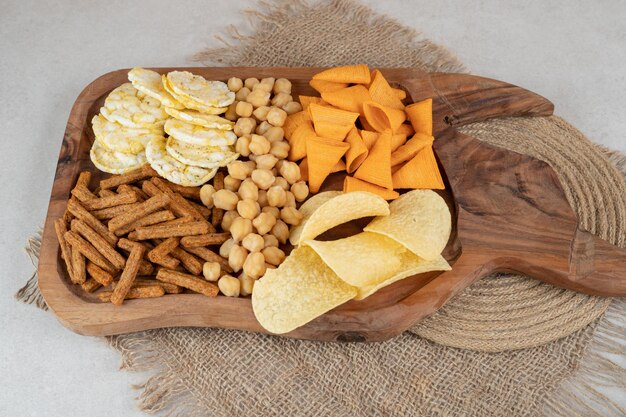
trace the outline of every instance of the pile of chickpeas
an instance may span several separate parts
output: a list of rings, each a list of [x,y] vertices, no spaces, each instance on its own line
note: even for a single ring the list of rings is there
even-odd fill
[[[234,132],[238,137],[235,147],[241,159],[233,161],[227,166],[228,174],[224,179],[224,189],[217,190],[210,184],[202,186],[200,196],[203,204],[210,208],[215,207],[225,210],[221,225],[223,231],[230,232],[231,238],[221,245],[219,254],[226,259],[237,276],[224,274],[218,262],[205,262],[203,273],[207,281],[216,281],[221,292],[227,296],[250,295],[256,280],[262,277],[267,269],[275,268],[283,262],[286,256],[278,245],[287,243],[291,226],[297,226],[303,218],[295,203],[304,201],[310,192],[306,182],[302,180],[299,165],[287,160],[290,147],[284,136],[283,125],[288,115],[303,110],[300,104],[291,97],[291,82],[283,78],[246,79],[232,78],[227,81],[229,89],[236,93],[236,100],[225,113],[226,118],[235,122]]]

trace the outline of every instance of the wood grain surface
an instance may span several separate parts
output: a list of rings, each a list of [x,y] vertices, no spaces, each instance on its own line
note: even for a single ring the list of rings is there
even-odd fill
[[[547,164],[527,156],[488,145],[458,132],[453,127],[495,117],[510,116],[543,116],[552,114],[553,104],[539,95],[506,83],[465,74],[430,74],[411,69],[382,69],[386,78],[395,86],[407,90],[408,102],[433,97],[435,148],[448,188],[440,193],[449,204],[453,218],[453,231],[443,256],[452,264],[452,271],[421,274],[397,282],[362,301],[351,301],[284,336],[327,341],[380,341],[395,336],[439,308],[451,297],[475,281],[495,271],[521,272],[561,287],[597,295],[626,295],[626,252],[579,229],[576,216],[569,205],[554,172]],[[177,294],[155,299],[128,300],[122,307],[100,302],[96,296],[84,293],[71,284],[61,261],[53,223],[64,211],[72,187],[80,171],[91,170],[96,181],[108,175],[98,171],[89,160],[89,150],[94,139],[89,122],[111,90],[126,81],[127,68],[103,75],[85,88],[73,106],[63,140],[45,224],[38,271],[40,289],[50,308],[65,326],[84,335],[110,335],[171,326],[216,327],[265,332],[255,319],[249,298],[207,297],[195,294]],[[315,94],[307,82],[320,68],[199,68],[184,68],[210,79],[225,80],[230,77],[285,77],[292,81],[294,94]],[[337,189],[342,180],[342,175],[332,175],[322,189]],[[354,221],[333,233],[349,234],[363,225]],[[175,68],[156,68],[161,74]]]

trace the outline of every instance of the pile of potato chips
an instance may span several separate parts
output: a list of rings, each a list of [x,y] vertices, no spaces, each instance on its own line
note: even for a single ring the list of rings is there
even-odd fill
[[[269,270],[255,285],[252,300],[255,316],[263,327],[274,334],[287,333],[351,299],[362,300],[380,289],[397,281],[419,273],[450,270],[450,266],[441,254],[447,243],[451,232],[451,216],[446,202],[432,190],[414,190],[404,194],[389,204],[380,196],[367,192],[325,192],[317,194],[303,204],[300,209],[304,217],[302,223],[291,231],[290,241],[296,248],[278,268]],[[353,219],[376,216],[360,233],[343,239],[324,241],[314,239],[326,231]]]
[[[163,177],[174,183],[186,186],[195,186],[203,184],[212,178],[220,167],[225,166],[238,157],[233,146],[237,138],[232,131],[234,123],[220,116],[235,99],[235,94],[229,90],[225,83],[218,81],[209,81],[200,76],[184,71],[175,71],[162,75],[150,70],[135,68],[128,73],[129,83],[124,83],[109,94],[100,112],[92,121],[95,138],[91,151],[92,162],[102,171],[118,174],[130,171],[148,163]]]

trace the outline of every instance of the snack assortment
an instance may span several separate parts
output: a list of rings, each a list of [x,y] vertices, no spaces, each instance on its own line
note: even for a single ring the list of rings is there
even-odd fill
[[[309,84],[321,95],[292,97],[292,83],[284,78],[231,78],[226,82],[209,80],[182,70],[163,74],[136,67],[127,74],[130,82],[113,89],[92,122],[95,139],[90,156],[97,169],[113,174],[92,188],[90,171],[80,173],[63,217],[55,221],[55,229],[70,281],[105,302],[121,305],[125,300],[191,292],[209,296],[251,296],[254,313],[261,325],[272,333],[287,333],[349,300],[361,300],[393,282],[418,273],[451,269],[441,254],[451,232],[450,212],[444,200],[430,189],[444,188],[432,147],[432,101],[404,105],[405,92],[390,86],[379,70],[372,71],[364,64],[329,69],[315,75]],[[360,218],[374,218],[360,233],[337,240],[317,240],[324,232]],[[329,173],[346,171],[343,190],[319,192]],[[396,189],[417,189],[400,194]]]
[[[377,194],[389,201],[399,197],[398,189],[444,189],[443,183],[432,148],[432,99],[426,100],[406,106],[402,100],[407,97],[404,91],[391,87],[379,70],[370,71],[366,65],[353,65],[328,69],[313,76],[310,85],[320,93],[320,97],[300,96],[303,110],[289,116],[285,124],[285,134],[291,146],[289,157],[290,161],[299,161],[304,177],[308,178],[311,191],[316,193],[330,173],[346,171],[343,190],[347,192],[356,191],[365,191]]]

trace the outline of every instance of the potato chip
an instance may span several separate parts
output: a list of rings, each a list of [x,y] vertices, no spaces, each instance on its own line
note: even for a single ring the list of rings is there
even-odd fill
[[[405,111],[410,122],[416,132],[431,136],[433,135],[432,106],[432,99],[431,98],[406,106]]]
[[[183,109],[184,105],[177,100],[169,93],[164,88],[161,79],[161,74],[154,71],[136,67],[129,71],[128,75],[128,79],[137,90],[141,91],[147,95],[160,101],[163,106],[179,109]]]
[[[209,128],[223,130],[233,130],[234,124],[235,123],[216,115],[202,113],[197,111],[186,109],[181,110],[169,107],[165,107],[165,112],[171,116],[181,121]]]
[[[105,148],[96,141],[92,146],[90,153],[90,159],[96,167],[102,171],[114,174],[122,174],[140,167],[147,163],[145,152],[141,152],[137,154],[133,154],[121,152],[110,151]]]
[[[295,247],[305,240],[310,240],[338,225],[360,218],[372,216],[387,216],[389,212],[389,205],[383,198],[368,192],[335,193],[329,196],[327,191],[314,196],[303,204],[300,209],[303,216],[302,222],[291,230],[290,241]]]
[[[259,323],[269,332],[280,334],[289,332],[305,324],[338,306],[355,297],[357,290],[340,279],[319,257],[310,247],[302,247],[293,250],[283,263],[277,269],[268,269],[263,278],[256,281],[252,295],[252,305],[255,316]]]
[[[228,108],[227,106],[221,107],[210,106],[193,100],[188,97],[177,94],[172,88],[165,74],[163,74],[161,79],[164,89],[187,108],[192,109],[205,114],[216,115],[225,113]]]
[[[386,200],[393,200],[399,197],[399,193],[393,190],[390,190],[379,186],[350,176],[346,176],[344,179],[343,191],[346,192],[364,191],[372,193],[378,195]]]
[[[301,245],[311,247],[320,257],[337,275],[341,279],[348,284],[357,287],[373,286],[392,277],[401,268],[401,257],[406,248],[395,241],[380,234],[368,232],[363,232],[346,238],[328,241],[305,240]]]
[[[380,289],[396,282],[414,275],[432,271],[447,271],[452,269],[447,261],[440,255],[431,260],[426,260],[417,256],[409,251],[404,251],[401,256],[401,266],[391,277],[383,278],[378,283],[371,285],[357,288],[358,292],[354,299],[361,300],[373,294]]]
[[[379,233],[397,241],[416,255],[427,260],[434,260],[438,258],[445,247],[451,232],[451,216],[447,204],[438,194],[431,190],[414,190],[402,195],[397,199],[389,204],[390,215],[383,217],[378,217],[365,227],[364,231]],[[356,193],[349,193],[345,195],[351,195]]]
[[[129,128],[154,128],[162,125],[168,117],[163,108],[160,101],[144,94],[133,87],[131,83],[124,83],[115,89],[108,95],[100,112],[107,120],[118,123]]]
[[[217,168],[212,169],[189,165],[183,163],[172,157],[166,150],[166,138],[155,138],[149,142],[146,148],[146,157],[152,168],[160,175],[166,179],[174,183],[185,186],[198,186],[203,184],[215,176]]]
[[[217,129],[211,129],[204,127],[181,121],[170,117],[165,124],[165,132],[181,141],[196,145],[205,146],[229,146],[234,144],[238,137],[232,131],[228,131]]]
[[[205,146],[195,145],[177,140],[175,137],[171,136],[167,139],[166,145],[166,149],[169,154],[177,160],[185,164],[207,168],[213,168],[226,166],[230,162],[236,159],[239,155],[231,150],[229,146]]]
[[[235,93],[229,90],[226,83],[219,81],[208,81],[203,77],[187,71],[172,71],[167,74],[166,77],[172,90],[179,96],[185,97],[197,103],[200,103],[206,106],[219,107],[226,107],[233,103],[235,99]]]
[[[371,82],[370,70],[368,66],[364,64],[355,64],[357,65],[340,66],[328,69],[314,75],[312,80],[321,80],[339,83],[368,84]]]

